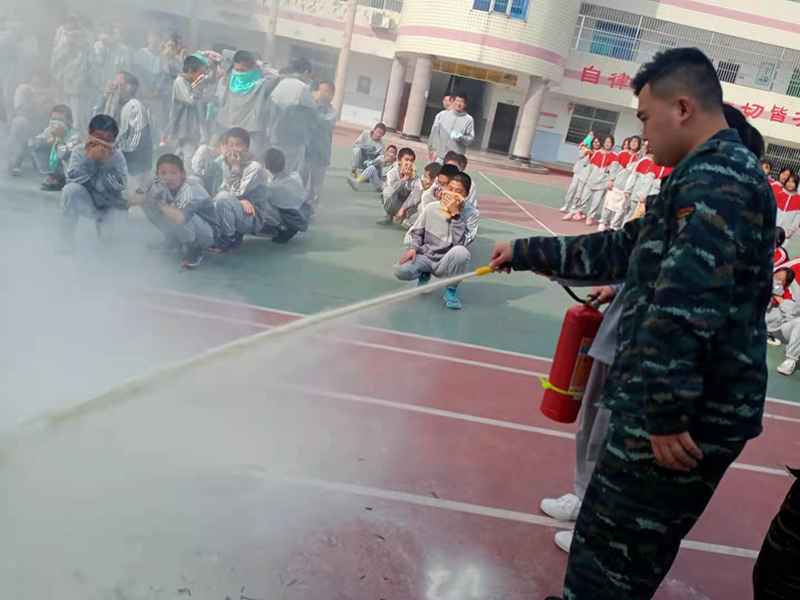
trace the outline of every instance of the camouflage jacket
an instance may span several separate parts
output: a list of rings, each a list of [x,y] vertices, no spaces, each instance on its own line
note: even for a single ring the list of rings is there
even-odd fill
[[[759,436],[767,385],[765,310],[770,300],[776,212],[775,200],[755,156],[743,147],[735,130],[722,130],[679,163],[642,219],[630,222],[618,231],[563,238],[534,238],[517,240],[513,247],[513,268],[578,282],[625,282],[623,312],[612,369],[601,403],[614,411],[643,416],[649,435],[665,435],[693,431],[717,440],[740,440]]]

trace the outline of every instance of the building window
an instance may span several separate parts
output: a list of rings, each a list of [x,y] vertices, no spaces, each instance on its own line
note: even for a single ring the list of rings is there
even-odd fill
[[[724,61],[718,61],[717,74],[721,82],[736,83],[740,65],[732,62]]]
[[[595,29],[590,48],[590,53],[626,60],[631,60],[634,54],[638,35],[638,29],[634,27],[606,21],[597,21],[595,25]]]
[[[620,113],[607,110],[579,104],[576,104],[569,125],[565,143],[578,145],[584,140],[590,131],[594,131],[598,135],[613,135]]]
[[[765,154],[765,158],[771,161],[773,168],[773,173],[778,173],[783,169],[789,167],[795,172],[800,172],[800,149],[783,146],[775,144],[768,144]]]
[[[525,20],[527,16],[529,0],[473,0],[473,10],[505,14],[510,17],[516,19]]]
[[[787,89],[787,95],[795,97],[800,97],[800,68],[795,68],[792,73],[788,88]]]
[[[369,7],[387,11],[402,12],[403,0],[359,0],[359,4]]]
[[[359,76],[357,82],[357,93],[367,95],[369,95],[371,86],[371,78],[366,76]]]
[[[759,66],[756,78],[756,85],[767,89],[771,89],[777,66],[775,62],[763,61]]]

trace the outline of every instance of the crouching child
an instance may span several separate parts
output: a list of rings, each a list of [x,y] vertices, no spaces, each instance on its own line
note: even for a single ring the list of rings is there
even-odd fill
[[[158,159],[156,170],[156,178],[150,186],[146,194],[141,200],[142,209],[147,218],[166,236],[161,248],[169,251],[174,250],[182,252],[181,266],[185,268],[196,268],[202,261],[204,248],[213,246],[218,228],[217,217],[213,201],[197,177],[187,178],[183,162],[179,157],[173,154],[165,154]]]
[[[459,173],[447,184],[447,188],[441,192],[439,201],[430,204],[424,208],[416,222],[406,234],[405,242],[408,249],[394,267],[394,274],[399,280],[410,281],[417,280],[420,286],[428,283],[432,275],[441,278],[448,278],[466,273],[470,262],[470,253],[467,248],[469,213],[472,209],[464,203],[472,183],[470,177],[464,173]],[[461,309],[461,302],[457,296],[457,283],[446,287],[444,298],[447,309]]]

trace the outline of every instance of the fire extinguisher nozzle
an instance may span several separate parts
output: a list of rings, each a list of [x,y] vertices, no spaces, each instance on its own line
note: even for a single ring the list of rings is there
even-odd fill
[[[475,274],[478,276],[482,276],[493,273],[494,269],[491,267],[484,267],[476,269]]]

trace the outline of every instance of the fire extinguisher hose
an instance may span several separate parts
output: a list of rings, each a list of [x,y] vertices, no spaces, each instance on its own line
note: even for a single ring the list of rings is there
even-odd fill
[[[547,390],[551,390],[559,394],[572,397],[576,397],[581,395],[585,392],[581,391],[572,391],[564,390],[552,384],[549,380],[544,378],[543,376],[539,376],[539,379],[542,385],[543,389]]]

